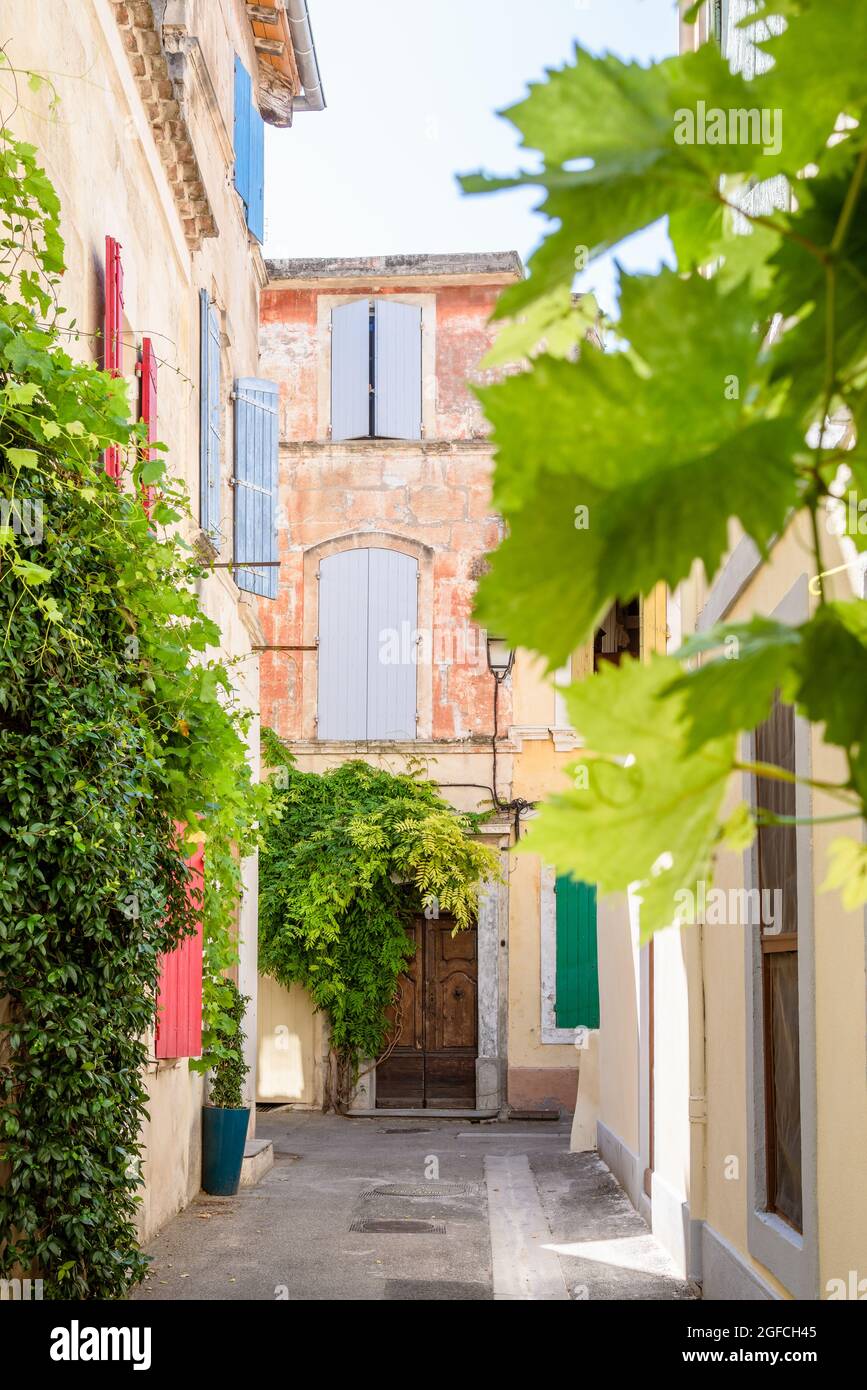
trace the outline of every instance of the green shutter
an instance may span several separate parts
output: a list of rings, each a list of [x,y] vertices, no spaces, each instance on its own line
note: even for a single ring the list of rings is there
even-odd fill
[[[599,1027],[599,1005],[596,924],[596,886],[576,881],[567,876],[558,876],[556,883],[556,1025],[563,1028]]]

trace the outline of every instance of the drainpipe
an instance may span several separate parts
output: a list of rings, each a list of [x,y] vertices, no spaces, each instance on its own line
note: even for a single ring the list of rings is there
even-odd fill
[[[293,112],[312,111],[322,111],[326,105],[306,0],[284,0],[294,50],[300,78],[304,88],[304,95],[295,97],[293,104]]]

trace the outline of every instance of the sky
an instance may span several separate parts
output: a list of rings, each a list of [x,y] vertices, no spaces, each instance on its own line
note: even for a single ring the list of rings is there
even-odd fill
[[[532,210],[544,196],[538,187],[470,198],[459,190],[455,174],[477,170],[507,174],[535,164],[535,152],[519,150],[517,131],[495,112],[521,99],[529,83],[570,58],[575,40],[594,52],[607,51],[645,63],[675,52],[677,29],[675,0],[308,0],[327,107],[322,113],[298,113],[292,130],[266,129],[266,256],[343,256],[405,253],[516,250],[525,261],[543,235],[547,220]],[[664,227],[657,225],[617,248],[617,259],[631,271],[654,270],[670,254]],[[611,256],[593,263],[575,284],[596,291],[605,310],[615,310],[616,274]]]

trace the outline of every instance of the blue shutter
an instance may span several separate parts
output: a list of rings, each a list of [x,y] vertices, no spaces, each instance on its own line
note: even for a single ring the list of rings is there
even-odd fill
[[[251,181],[250,152],[251,147],[252,80],[240,59],[236,54],[234,73],[234,123],[233,140],[235,156],[235,166],[234,183],[248,213],[250,205]]]
[[[269,598],[276,598],[279,572],[276,566],[262,567],[261,561],[277,561],[278,441],[278,388],[276,383],[258,378],[241,378],[236,382],[234,421],[234,543],[235,581],[241,589]]]
[[[264,240],[264,121],[254,101],[252,78],[237,55],[235,61],[234,106],[234,133],[235,169],[234,184],[245,206],[245,217],[248,228],[261,244]]]
[[[331,319],[331,438],[336,441],[369,436],[370,402],[370,307],[368,299],[359,299],[333,309]]]
[[[368,621],[367,738],[404,741],[416,739],[418,648],[416,644],[418,567],[414,557],[390,550],[376,548],[369,551],[368,592]]]
[[[321,560],[319,574],[318,711],[317,735],[320,739],[353,740],[366,738],[367,724],[368,633],[367,620],[369,553],[365,548],[337,553]]]
[[[421,326],[421,307],[384,299],[374,301],[375,327],[375,435],[386,438],[421,439],[422,411]]]
[[[218,316],[210,302],[207,290],[201,290],[199,295],[200,305],[200,524],[219,553],[220,545],[220,397],[221,339]]]
[[[251,104],[249,119],[249,192],[247,207],[247,223],[250,231],[260,244],[264,242],[264,122],[258,109]]]
[[[565,1028],[585,1027],[598,1028],[600,1016],[598,984],[596,886],[574,881],[570,876],[558,876],[556,883],[556,985],[555,1008],[557,1026]]]

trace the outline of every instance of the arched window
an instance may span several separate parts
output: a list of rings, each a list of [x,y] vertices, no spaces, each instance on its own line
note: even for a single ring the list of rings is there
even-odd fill
[[[385,548],[343,550],[321,560],[319,570],[318,695],[317,735],[322,740],[413,740],[417,737],[418,603],[418,563],[413,556]]]

